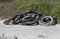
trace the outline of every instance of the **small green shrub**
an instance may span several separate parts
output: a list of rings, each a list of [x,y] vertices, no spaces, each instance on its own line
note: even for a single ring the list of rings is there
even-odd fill
[[[59,20],[57,20],[60,24],[60,6],[55,6],[55,7],[52,12],[51,15],[57,18]]]
[[[36,2],[32,2],[31,0],[28,2],[27,2],[23,0],[17,0],[15,1],[18,5],[19,3],[19,12],[22,11],[29,11],[27,10],[38,11],[44,13],[50,13],[50,11],[48,10],[50,10],[49,6],[45,0],[41,1],[43,2],[39,1],[41,2],[37,1],[37,4]]]

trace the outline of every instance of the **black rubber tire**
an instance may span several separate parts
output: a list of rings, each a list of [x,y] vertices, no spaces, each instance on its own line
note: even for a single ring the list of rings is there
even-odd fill
[[[11,20],[7,20],[3,22],[5,25],[11,25],[12,23],[12,21]]]
[[[39,20],[39,24],[44,26],[47,25],[45,26],[50,25],[55,25],[57,21],[56,20],[54,17],[50,16],[45,16],[41,17],[41,19]],[[44,20],[45,20],[45,21],[44,22]]]
[[[24,21],[26,19],[22,20],[23,21],[22,24],[23,25],[35,25],[33,24],[37,25],[37,23],[36,23],[39,19],[39,15],[37,15],[36,19],[35,17],[33,21],[31,18],[31,21],[26,21],[28,20]]]

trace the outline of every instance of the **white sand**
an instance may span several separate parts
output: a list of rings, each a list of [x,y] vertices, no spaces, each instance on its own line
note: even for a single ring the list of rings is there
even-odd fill
[[[60,25],[58,24],[54,26],[43,26],[39,25],[35,26],[28,26],[16,25],[4,25],[2,20],[1,22],[0,20],[0,36],[3,34],[5,34],[6,37],[10,37],[11,39],[15,36],[14,35],[18,37],[18,39],[60,39]]]

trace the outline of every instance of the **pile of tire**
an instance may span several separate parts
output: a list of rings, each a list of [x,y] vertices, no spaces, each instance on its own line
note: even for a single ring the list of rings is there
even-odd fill
[[[51,16],[44,16],[43,14],[32,11],[28,11],[26,12],[22,12],[22,14],[18,14],[11,18],[3,22],[5,25],[14,25],[18,24],[25,25],[55,25],[57,22],[56,18]]]

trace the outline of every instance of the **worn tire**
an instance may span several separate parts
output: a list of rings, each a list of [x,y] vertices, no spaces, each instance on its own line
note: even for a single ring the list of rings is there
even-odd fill
[[[39,24],[44,26],[47,25],[55,25],[57,21],[54,17],[50,16],[45,16],[41,17],[41,19],[39,20]]]

